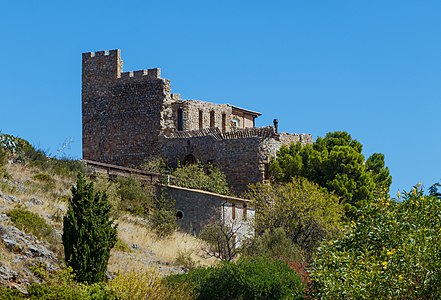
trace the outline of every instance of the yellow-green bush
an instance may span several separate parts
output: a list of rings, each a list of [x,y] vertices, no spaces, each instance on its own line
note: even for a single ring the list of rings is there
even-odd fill
[[[52,243],[55,241],[55,233],[53,229],[43,218],[38,215],[23,208],[14,208],[6,213],[17,228],[26,232],[34,235],[39,238],[43,238]]]
[[[164,299],[171,300],[188,300],[193,299],[191,292],[183,283],[175,284],[171,287],[166,285],[165,283],[155,270],[152,269],[141,273],[133,271],[125,273],[120,273],[112,280],[108,284],[110,290],[115,293],[118,299],[125,300],[160,300]]]

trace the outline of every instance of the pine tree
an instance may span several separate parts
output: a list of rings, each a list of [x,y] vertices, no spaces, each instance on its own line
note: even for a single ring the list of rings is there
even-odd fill
[[[90,284],[103,281],[105,278],[110,251],[117,241],[117,226],[110,217],[111,206],[106,193],[95,192],[93,182],[88,182],[82,175],[78,175],[77,181],[76,185],[72,187],[72,196],[70,199],[67,213],[63,220],[63,242],[66,262],[68,266],[72,267],[78,282],[86,282]]]

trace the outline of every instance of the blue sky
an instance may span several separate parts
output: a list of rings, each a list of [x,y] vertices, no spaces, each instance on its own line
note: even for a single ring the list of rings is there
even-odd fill
[[[65,140],[73,140],[65,154],[75,158],[81,158],[81,52],[121,48],[125,71],[158,67],[162,69],[162,77],[171,79],[173,92],[181,94],[183,98],[233,104],[264,113],[257,121],[258,126],[268,125],[277,117],[282,131],[313,134],[314,138],[336,130],[347,131],[364,145],[363,151],[366,157],[375,152],[384,153],[393,178],[392,196],[399,190],[408,190],[419,181],[427,187],[441,179],[440,131],[441,125],[441,1],[420,1],[255,1],[30,1],[17,0],[1,3],[0,20],[2,71],[0,75],[0,131],[29,139],[36,146],[55,155]]]

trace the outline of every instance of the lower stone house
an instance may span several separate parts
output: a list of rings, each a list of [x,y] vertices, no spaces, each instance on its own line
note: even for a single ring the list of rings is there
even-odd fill
[[[241,198],[222,195],[210,192],[192,189],[169,185],[164,188],[164,192],[173,199],[175,200],[175,207],[177,211],[177,220],[178,224],[183,231],[196,235],[207,225],[212,222],[218,223],[232,229],[235,233],[235,237],[236,245],[240,245],[244,240],[254,235],[253,226],[255,211],[250,200]]]

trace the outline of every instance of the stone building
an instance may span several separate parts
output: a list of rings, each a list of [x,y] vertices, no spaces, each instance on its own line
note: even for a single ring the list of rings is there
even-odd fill
[[[218,104],[197,100],[182,100],[179,94],[171,93],[170,81],[160,77],[160,68],[127,72],[123,72],[123,63],[119,50],[82,53],[82,105],[83,159],[123,166],[137,166],[154,156],[164,156],[172,166],[197,160],[203,163],[211,163],[225,173],[230,187],[238,194],[246,190],[246,186],[250,183],[260,182],[267,179],[269,160],[283,144],[288,144],[292,142],[311,143],[313,138],[308,134],[300,134],[278,133],[276,125],[260,128],[255,128],[255,119],[262,114],[228,104]]]

